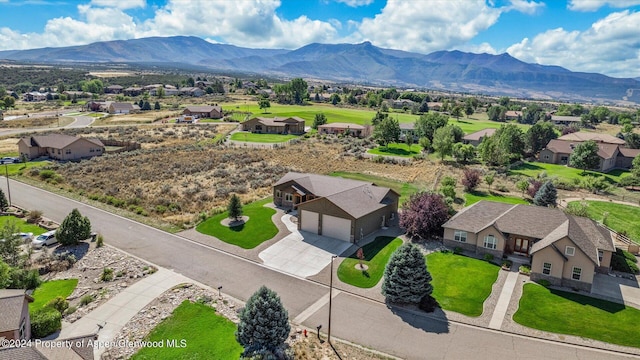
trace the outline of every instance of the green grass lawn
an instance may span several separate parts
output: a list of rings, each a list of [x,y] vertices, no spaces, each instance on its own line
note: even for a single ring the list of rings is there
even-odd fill
[[[15,221],[19,232],[31,232],[35,235],[39,235],[45,232],[46,230],[34,224],[29,224],[24,220],[20,218],[13,216],[0,216],[0,228],[4,228],[4,227],[8,221]]]
[[[268,134],[260,134],[245,132],[238,132],[231,135],[230,139],[236,141],[248,142],[267,143],[277,143],[284,142],[298,137],[300,136],[294,135]]]
[[[251,249],[257,246],[263,242],[272,238],[278,233],[278,229],[272,221],[270,217],[277,212],[272,208],[262,206],[273,201],[270,197],[266,199],[251,203],[243,206],[243,214],[250,219],[243,225],[232,227],[223,226],[220,222],[229,216],[227,212],[222,213],[209,218],[198,225],[195,229],[201,233],[213,236],[225,242],[247,249]]]
[[[461,117],[459,121],[453,118],[449,118],[449,124],[455,125],[459,127],[463,130],[465,134],[469,134],[475,132],[488,128],[493,128],[498,129],[503,125],[509,123],[497,122],[486,119],[486,115],[483,117],[476,117],[475,114],[469,119]],[[526,132],[530,126],[530,125],[515,123],[523,132]]]
[[[6,164],[9,175],[10,176],[18,174],[22,174],[23,171],[33,168],[38,167],[42,167],[51,164],[51,161],[31,161],[24,163]],[[0,175],[5,175],[5,170],[4,166],[0,166]]]
[[[418,184],[403,182],[368,174],[344,172],[334,172],[329,175],[352,179],[375,183],[376,185],[390,188],[401,194],[399,201],[400,205],[407,201],[412,194],[417,192],[420,190]]]
[[[149,359],[209,359],[215,360],[238,359],[244,350],[235,338],[236,325],[231,321],[215,313],[214,309],[207,305],[195,303],[186,300],[173,311],[172,315],[157,325],[151,332],[145,340],[153,342],[163,342],[164,347],[144,347],[131,357],[138,360]],[[181,339],[186,340],[186,347],[167,347],[167,341],[176,340],[179,345]]]
[[[525,284],[517,312],[513,316],[514,321],[527,327],[562,334],[574,335],[626,346],[640,347],[640,337],[635,335],[640,318],[640,310],[623,305],[578,294],[548,289],[537,284]]]
[[[414,144],[410,146],[405,143],[391,143],[384,147],[380,146],[376,148],[369,150],[368,153],[385,156],[393,156],[408,157],[412,157],[421,153],[423,148],[418,144]]]
[[[29,304],[29,310],[32,311],[42,308],[44,306],[50,301],[58,296],[66,298],[72,294],[78,283],[78,279],[69,279],[65,280],[56,280],[44,282],[40,286],[36,288],[32,295],[35,301]]]
[[[583,175],[583,170],[562,165],[537,162],[525,162],[525,163],[509,171],[509,175],[522,175],[530,177],[534,177],[544,170],[548,176],[556,176],[568,180],[581,179],[585,176],[600,176],[604,175],[609,183],[616,184],[621,179],[631,174],[627,171],[619,170],[614,170],[605,174],[598,172],[588,171]]]
[[[374,286],[379,282],[383,275],[385,267],[392,253],[403,243],[400,238],[381,236],[376,238],[373,242],[368,244],[363,247],[364,258],[362,263],[368,266],[368,271],[363,271],[356,268],[360,261],[355,253],[348,258],[342,261],[337,271],[338,278],[344,282],[362,288],[370,288]]]
[[[597,221],[602,221],[605,212],[609,214],[605,224],[617,232],[624,233],[636,242],[640,244],[640,222],[637,220],[640,219],[640,207],[601,201],[586,201],[588,204],[587,210],[589,217]]]
[[[499,202],[511,204],[528,204],[527,200],[517,197],[505,196],[498,193],[492,193],[490,194],[486,192],[476,191],[464,194],[465,206],[469,206],[479,201],[483,200]]]
[[[493,283],[496,281],[500,267],[484,261],[450,253],[443,253],[437,252],[425,256],[428,269],[432,276],[433,291],[432,295],[438,302],[442,309],[453,311],[469,316],[476,317],[481,315],[483,311],[483,304],[491,292]]]

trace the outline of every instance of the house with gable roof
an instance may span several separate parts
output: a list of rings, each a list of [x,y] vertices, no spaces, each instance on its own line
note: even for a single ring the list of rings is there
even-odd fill
[[[28,304],[34,301],[32,297],[26,294],[24,290],[14,289],[0,289],[0,338],[4,338],[10,340],[27,340],[31,338],[31,328]]]
[[[30,159],[47,156],[53,159],[62,160],[74,160],[102,155],[105,150],[105,145],[98,138],[88,138],[78,137],[61,134],[51,134],[49,135],[39,135],[22,138],[18,141],[18,145],[20,156],[24,155]]]
[[[305,131],[305,120],[295,116],[286,118],[276,117],[272,118],[260,117],[255,117],[241,123],[242,129],[243,131],[247,131],[255,133],[276,134],[303,134]]]
[[[298,218],[298,229],[309,232],[350,242],[356,242],[379,229],[394,224],[397,217],[398,203],[400,194],[389,188],[377,186],[374,183],[329,176],[305,173],[289,172],[273,185],[274,205],[289,210],[296,210]]]
[[[590,219],[567,214],[558,209],[519,204],[515,205],[486,201],[480,201],[462,210],[443,225],[445,246],[458,247],[477,254],[491,254],[499,259],[505,254],[518,255],[531,261],[531,280],[544,279],[555,285],[580,289],[590,291],[595,273],[606,273],[610,270],[612,254],[615,250],[612,235],[609,231]]]

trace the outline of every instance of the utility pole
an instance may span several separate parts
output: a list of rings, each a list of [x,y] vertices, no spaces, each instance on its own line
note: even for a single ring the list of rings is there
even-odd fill
[[[333,273],[333,267],[334,259],[338,257],[336,255],[332,255],[331,259],[330,270],[330,286],[329,309],[328,330],[328,341],[330,345],[331,343],[331,325],[332,305],[332,293]]]
[[[8,200],[9,206],[10,208],[11,206],[11,202],[10,185],[8,171],[8,166],[6,162],[4,163],[5,167],[5,175],[7,183]]]

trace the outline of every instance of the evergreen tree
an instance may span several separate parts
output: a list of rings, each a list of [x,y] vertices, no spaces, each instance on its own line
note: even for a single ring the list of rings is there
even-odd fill
[[[159,102],[157,100],[154,105],[154,110],[160,110],[161,108],[161,106]]]
[[[58,241],[64,245],[72,245],[76,244],[80,241],[89,238],[91,234],[91,226],[90,221],[87,217],[83,217],[77,209],[73,209],[71,213],[65,218],[60,226],[56,231],[55,235]]]
[[[236,221],[241,217],[243,213],[242,204],[240,198],[235,194],[233,194],[229,201],[227,211],[228,209],[229,218],[235,219]]]
[[[536,193],[533,200],[533,203],[538,206],[551,207],[555,207],[557,204],[557,191],[555,187],[551,181],[546,181],[540,188]]]
[[[312,126],[313,129],[317,129],[319,127],[317,126],[323,125],[327,123],[327,119],[324,113],[316,113],[314,117],[314,120]]]
[[[4,212],[7,211],[7,210],[9,206],[7,199],[3,191],[0,188],[0,211]]]
[[[408,303],[415,304],[419,303],[422,298],[431,294],[433,289],[430,283],[432,278],[427,269],[424,257],[416,245],[410,243],[405,243],[394,252],[385,269],[384,274],[384,280],[382,286],[382,293],[388,302],[395,303]]]
[[[271,352],[275,352],[282,347],[290,332],[290,326],[288,322],[288,312],[283,306],[277,293],[263,286],[252,295],[247,302],[245,308],[239,313],[239,324],[235,335],[238,342],[242,345],[245,350],[245,355],[249,355],[253,352],[261,350],[266,350]]]
[[[149,102],[150,101],[144,101],[142,108],[141,106],[141,110],[142,110],[146,111],[151,110],[151,106]]]

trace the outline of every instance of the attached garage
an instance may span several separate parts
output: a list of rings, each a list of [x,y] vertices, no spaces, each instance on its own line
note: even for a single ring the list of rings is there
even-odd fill
[[[346,241],[351,241],[351,220],[332,216],[324,214],[322,220],[322,235],[333,238]]]
[[[316,234],[318,233],[318,227],[319,213],[306,210],[301,210],[300,216],[301,218],[301,223],[300,230],[307,231]]]

